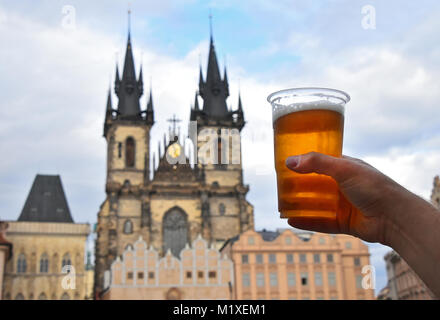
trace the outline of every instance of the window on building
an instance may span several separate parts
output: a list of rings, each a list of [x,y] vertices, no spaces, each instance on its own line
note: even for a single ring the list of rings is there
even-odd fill
[[[301,284],[304,286],[308,285],[308,274],[306,272],[302,272],[301,275]]]
[[[334,262],[333,258],[333,254],[327,254],[327,262],[329,263],[333,263]]]
[[[277,273],[275,272],[270,272],[269,277],[270,282],[270,286],[274,287],[277,286],[278,286],[278,282]]]
[[[300,254],[300,263],[306,263],[307,262],[306,258],[306,254]]]
[[[38,295],[38,300],[47,300],[47,297],[45,293],[43,292],[44,293],[40,293],[39,297]]]
[[[269,254],[269,263],[276,263],[276,255],[274,254]]]
[[[187,271],[186,274],[186,278],[190,279],[191,277],[192,279],[192,272],[191,271]]]
[[[250,236],[248,238],[248,245],[254,245],[254,237]]]
[[[292,242],[292,238],[290,236],[286,236],[285,239],[285,243],[286,245],[290,245]]]
[[[362,275],[356,275],[356,288],[358,289],[362,289]]]
[[[25,273],[27,269],[27,263],[26,258],[24,254],[20,254],[17,259],[17,273]]]
[[[132,220],[127,219],[124,223],[124,225],[123,230],[124,234],[131,234],[133,231],[133,225],[131,221]]]
[[[198,271],[198,278],[201,279],[205,276],[204,275],[203,271]]]
[[[133,279],[133,272],[128,272],[127,275],[127,279]]]
[[[314,263],[320,263],[320,255],[319,253],[316,253],[313,255]]]
[[[70,300],[70,298],[69,294],[65,292],[65,294],[64,292],[60,299],[61,300]]]
[[[121,158],[122,156],[122,144],[120,141],[118,144],[118,158]]]
[[[45,253],[41,256],[40,261],[40,273],[48,273],[49,267],[49,258],[47,254]]]
[[[224,204],[222,203],[220,203],[219,206],[219,213],[220,215],[224,215],[225,213],[225,209],[226,209]]]
[[[335,272],[328,272],[328,282],[329,286],[336,286],[336,277]]]
[[[241,257],[242,259],[242,264],[248,264],[249,262],[249,256],[247,254],[243,254]]]
[[[66,253],[63,257],[61,266],[62,272],[66,272],[68,273],[70,272],[71,264],[72,266],[71,259],[69,253]],[[69,266],[65,268],[64,268],[65,266]]]
[[[351,249],[352,247],[352,243],[348,241],[346,242],[345,243],[345,248],[347,249]]]
[[[325,238],[324,237],[320,237],[319,240],[319,244],[322,244],[320,245],[325,244]]]
[[[148,275],[149,280],[150,279],[154,279],[155,274],[153,273],[155,272],[149,272]]]
[[[210,278],[216,278],[216,272],[214,271],[209,271],[208,276]]]
[[[126,167],[134,167],[135,165],[135,142],[133,138],[132,137],[128,137],[126,140],[125,151],[125,161]]]
[[[288,254],[287,253],[286,258],[287,263],[292,264],[294,261],[293,254]]]
[[[322,286],[323,282],[322,276],[322,272],[315,272],[315,285],[318,286]]]
[[[15,300],[24,300],[24,298],[23,294],[19,293],[15,296]]]
[[[257,287],[264,287],[264,282],[265,284],[264,277],[264,273],[257,273],[256,276],[256,281]]]
[[[256,263],[259,264],[263,264],[263,255],[261,254],[256,254]]]
[[[250,287],[250,274],[248,273],[243,273],[242,276],[242,283],[243,287]]]
[[[337,300],[337,297],[336,296],[332,296],[331,295],[330,300]]]
[[[361,265],[360,258],[359,257],[355,257],[354,260],[354,265],[356,266],[360,266]]]
[[[287,278],[288,286],[291,287],[296,285],[296,281],[295,274],[296,273],[290,272],[287,273]]]
[[[138,272],[137,277],[139,279],[144,279],[144,273],[142,272]]]

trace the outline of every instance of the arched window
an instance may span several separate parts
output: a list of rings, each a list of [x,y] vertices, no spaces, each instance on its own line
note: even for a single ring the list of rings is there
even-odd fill
[[[47,300],[47,297],[45,293],[44,292],[39,295],[38,300]]]
[[[48,273],[49,269],[49,258],[47,254],[45,253],[41,256],[40,261],[40,273]]]
[[[131,221],[132,220],[126,220],[124,223],[123,232],[126,234],[131,234],[133,231],[133,225]]]
[[[66,292],[64,293],[63,294],[60,299],[61,300],[70,300],[70,297],[68,293]]]
[[[19,293],[15,296],[15,300],[24,300],[24,298],[23,294]]]
[[[132,137],[128,137],[126,140],[125,153],[125,157],[126,167],[134,167],[135,165],[135,142],[133,138]]]
[[[24,254],[20,254],[17,259],[17,273],[25,273],[27,268],[27,263],[26,258]]]
[[[72,265],[71,260],[69,253],[67,253],[63,256],[62,261],[61,268],[63,272],[63,267],[67,265],[68,266],[71,266]],[[70,267],[69,268],[67,271],[70,272]]]
[[[224,215],[225,213],[225,205],[222,203],[220,203],[219,206],[219,213],[220,215]]]
[[[172,254],[178,257],[180,252],[185,246],[188,240],[188,229],[187,216],[185,212],[178,207],[174,207],[167,212],[164,216],[163,221],[163,226],[164,252],[170,249]]]

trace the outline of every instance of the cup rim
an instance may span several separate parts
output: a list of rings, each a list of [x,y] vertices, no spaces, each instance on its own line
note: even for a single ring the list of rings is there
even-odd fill
[[[271,105],[272,103],[272,98],[277,95],[283,94],[283,93],[287,94],[297,92],[302,92],[306,94],[300,94],[297,96],[307,96],[307,91],[313,92],[316,91],[322,91],[325,95],[326,91],[328,93],[333,93],[338,95],[332,95],[332,96],[341,100],[345,103],[344,104],[348,103],[351,99],[351,97],[345,92],[341,90],[323,87],[298,87],[296,88],[291,88],[279,90],[270,94],[267,98],[267,100]]]

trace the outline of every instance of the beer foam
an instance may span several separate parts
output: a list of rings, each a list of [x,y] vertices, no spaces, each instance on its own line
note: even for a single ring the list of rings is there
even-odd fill
[[[326,110],[338,112],[344,115],[345,107],[343,104],[332,103],[327,100],[318,100],[320,101],[303,102],[299,102],[288,104],[279,104],[275,102],[272,102],[273,109],[272,113],[273,123],[274,123],[281,117],[291,113],[296,112],[310,110]]]

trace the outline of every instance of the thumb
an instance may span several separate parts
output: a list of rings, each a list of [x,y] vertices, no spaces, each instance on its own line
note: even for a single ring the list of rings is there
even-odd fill
[[[304,154],[286,158],[286,165],[289,169],[298,173],[317,173],[330,176],[335,179],[338,183],[342,182],[354,173],[353,166],[349,160],[335,157],[316,152],[312,152]]]

